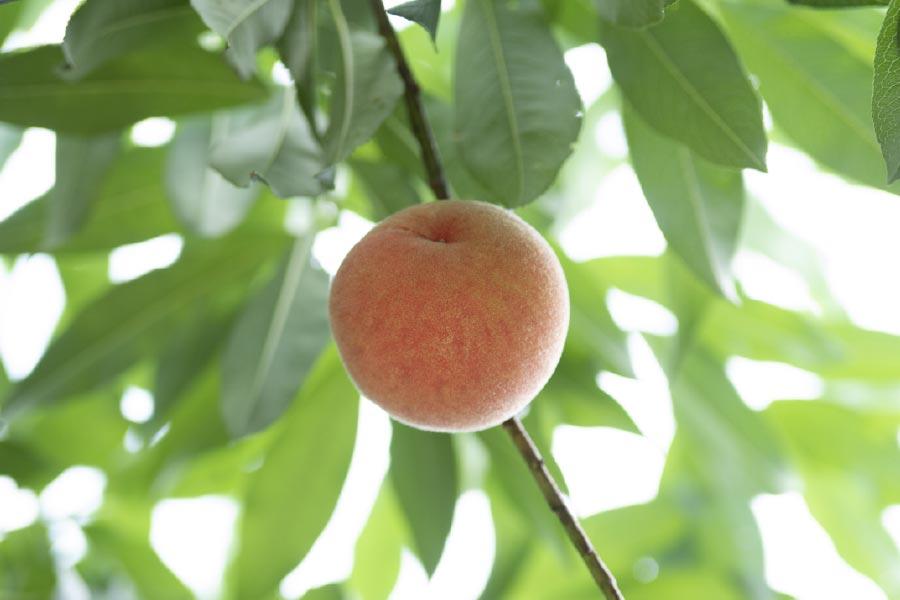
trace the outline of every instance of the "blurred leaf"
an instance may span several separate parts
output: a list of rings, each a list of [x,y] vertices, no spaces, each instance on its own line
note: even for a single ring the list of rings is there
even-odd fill
[[[100,512],[84,530],[92,551],[102,553],[119,563],[134,584],[142,599],[153,600],[169,600],[190,599],[195,597],[182,582],[166,567],[150,545],[150,522],[152,503],[147,500],[133,501],[112,500],[107,498]]]
[[[411,0],[399,5],[395,6],[387,11],[391,14],[399,16],[416,23],[423,27],[429,34],[432,39],[436,43],[438,22],[441,14],[441,0]]]
[[[685,358],[678,376],[671,384],[671,389],[676,421],[691,457],[700,463],[698,470],[707,478],[721,482],[728,481],[735,492],[746,494],[778,490],[784,466],[778,439],[759,413],[753,411],[745,405],[725,375],[723,366],[700,351],[695,351]]]
[[[166,474],[166,495],[170,497],[195,497],[213,494],[232,496],[240,496],[245,493],[247,483],[253,476],[254,469],[264,461],[266,453],[272,441],[274,431],[270,430],[262,434],[244,438],[229,445],[212,447],[186,459]]]
[[[263,429],[278,418],[287,409],[328,340],[330,334],[327,305],[329,280],[327,274],[314,264],[311,254],[314,235],[309,235],[295,242],[282,268],[267,286],[247,306],[232,330],[222,357],[222,408],[225,421],[234,436],[239,437]]]
[[[474,178],[490,192],[490,197],[481,198],[511,207],[527,204],[544,192],[554,180],[562,164],[569,155],[580,130],[581,103],[571,74],[549,29],[536,15],[488,0],[474,0],[467,4],[460,30],[455,61],[454,120],[454,139],[463,162]]]
[[[263,96],[263,89],[258,82],[241,82],[217,56],[200,48],[194,41],[180,41],[144,51],[128,54],[106,64],[77,82],[66,82],[55,73],[63,58],[59,46],[44,46],[32,50],[0,54],[0,120],[19,125],[45,127],[66,133],[89,134],[114,130],[150,116],[171,116],[226,107],[258,100]]]
[[[750,167],[764,171],[767,140],[763,126],[761,105],[727,39],[712,20],[690,0],[682,0],[668,10],[665,20],[657,26],[644,30],[626,30],[607,24],[601,26],[601,41],[605,47],[611,71],[623,94],[644,120],[659,132],[682,142],[699,155],[716,164],[737,168]]]
[[[598,12],[603,19],[624,27],[635,27],[640,28],[655,24],[663,19],[665,6],[671,3],[675,0],[597,0],[595,4]]]
[[[26,2],[14,2],[0,10],[0,46],[4,42],[8,35],[15,29],[16,29]]]
[[[347,596],[339,584],[332,584],[310,590],[302,596],[302,600],[347,600]]]
[[[653,600],[661,598],[683,598],[687,597],[706,598],[714,598],[718,600],[743,600],[748,597],[739,593],[732,582],[722,575],[707,569],[676,569],[665,571],[657,578],[633,591],[628,592],[628,600]]]
[[[789,3],[794,4],[825,8],[840,7],[852,7],[861,6],[884,5],[889,4],[889,0],[788,0]]]
[[[351,159],[350,163],[354,174],[362,184],[372,209],[372,215],[375,220],[380,220],[402,209],[420,202],[419,194],[413,186],[407,173],[402,169],[396,166],[382,162],[373,162]]]
[[[26,442],[7,439],[0,440],[0,472],[5,476],[10,477],[21,487],[25,487],[37,490],[41,489],[51,481],[60,471],[28,446]]]
[[[557,251],[557,255],[560,259],[569,288],[570,298],[570,324],[568,344],[571,348],[579,350],[582,354],[586,352],[595,359],[593,376],[602,369],[630,377],[634,375],[626,343],[626,336],[614,323],[606,304],[606,295],[609,289],[610,283],[594,274],[591,263],[577,263],[567,258],[561,251]]]
[[[799,148],[830,169],[836,172],[876,187],[885,187],[886,181],[881,154],[872,124],[872,53],[868,46],[871,40],[862,33],[854,34],[853,21],[878,23],[879,15],[868,11],[828,13],[792,8],[785,4],[748,5],[731,2],[718,2],[734,43],[753,74],[759,78],[761,91],[776,123]]]
[[[404,514],[414,541],[416,552],[429,576],[433,574],[442,554],[447,536],[450,530],[459,489],[456,460],[451,435],[442,433],[423,431],[392,421],[393,433],[391,444],[391,462],[390,475],[398,502]]]
[[[289,0],[258,0],[252,3],[242,2],[223,2],[219,0],[190,0],[191,4],[208,26],[225,39],[228,45],[228,55],[244,79],[250,76],[256,71],[256,54],[259,49],[273,42],[281,35],[289,18],[293,2]]]
[[[812,514],[827,531],[841,556],[855,569],[874,580],[885,592],[888,598],[897,597],[900,593],[900,549],[882,525],[881,513],[886,507],[879,502],[877,489],[849,472],[807,472],[804,477],[804,494]]]
[[[89,465],[107,469],[117,465],[124,455],[123,440],[129,424],[119,411],[119,395],[115,392],[106,392],[76,399],[64,405],[45,408],[24,416],[11,424],[9,437],[11,442],[20,442],[25,445],[58,474],[71,465]],[[73,426],[73,424],[91,424],[88,426]]]
[[[56,570],[46,529],[42,524],[37,523],[24,528],[7,533],[0,542],[0,593],[5,598],[16,599],[21,598],[29,600],[49,600],[54,597],[54,590],[56,586]]]
[[[94,137],[82,137],[59,135],[56,141],[56,174],[54,187],[49,196],[49,212],[46,223],[45,244],[49,247],[60,246],[82,227],[87,220],[93,204],[97,199],[105,177],[119,154],[121,143],[121,132],[116,132]]]
[[[65,305],[63,313],[57,325],[57,330],[61,330],[66,327],[77,314],[87,305],[111,287],[109,279],[109,257],[103,254],[83,255],[62,255],[54,256],[54,261],[58,270],[63,283],[65,298]]]
[[[322,151],[297,105],[293,89],[285,87],[263,106],[229,114],[212,145],[209,164],[233,184],[246,188],[255,179],[263,181],[280,197],[313,196],[320,194],[331,186],[330,177],[322,173],[325,167]]]
[[[897,87],[900,82],[900,47],[898,41],[900,18],[900,1],[891,0],[878,41],[874,64],[873,115],[875,128],[887,169],[887,182],[894,182],[900,175],[900,130],[897,126],[897,121],[900,116]]]
[[[170,147],[165,174],[166,188],[176,214],[191,231],[205,237],[218,237],[234,229],[244,218],[259,193],[259,188],[253,185],[245,188],[236,187],[222,177],[219,173],[208,166],[211,141],[214,137],[213,132],[218,119],[214,115],[211,119],[195,119],[181,123]]]
[[[396,71],[395,61],[387,48],[383,39],[375,34],[361,31],[349,32],[345,23],[336,18],[337,29],[340,42],[341,60],[337,74],[337,83],[330,102],[329,126],[324,135],[323,143],[328,164],[333,164],[343,160],[358,146],[371,138],[384,120],[393,112],[395,104],[403,92],[403,85]]]
[[[210,362],[223,342],[231,324],[231,315],[225,318],[207,314],[196,314],[188,326],[176,330],[168,339],[159,356],[153,383],[154,407],[153,418],[145,425],[145,430],[154,431],[166,421],[170,410]]]
[[[240,547],[232,567],[238,598],[256,598],[274,590],[282,578],[303,559],[329,519],[339,496],[350,461],[355,437],[359,395],[347,375],[333,346],[320,358],[300,393],[282,420],[281,428],[262,466],[254,475],[248,487],[240,530]]]
[[[119,56],[162,39],[170,39],[175,30],[196,35],[202,30],[202,26],[186,0],[88,0],[77,9],[68,22],[62,48],[66,61],[64,75],[68,78],[77,79]]]
[[[563,473],[552,452],[553,433],[558,425],[562,424],[557,414],[547,402],[529,404],[528,412],[523,420],[523,424],[540,454],[549,473],[563,494],[569,495],[570,491]]]
[[[44,242],[43,235],[50,210],[52,191],[22,208],[0,223],[0,253],[30,253],[51,250],[55,253],[106,251],[121,245],[141,241],[176,230],[177,225],[163,201],[162,176],[163,152],[158,149],[132,148],[123,153],[101,185],[91,211],[84,226],[60,247],[48,248]]]
[[[18,148],[23,135],[23,130],[0,123],[0,169],[2,169],[13,152]]]
[[[386,600],[394,587],[400,570],[403,547],[409,543],[405,518],[398,505],[392,486],[384,482],[366,525],[357,541],[353,569],[348,585],[361,600]]]
[[[8,411],[58,402],[75,393],[92,389],[108,381],[133,364],[142,355],[158,351],[167,338],[170,330],[193,304],[215,294],[223,287],[243,280],[258,269],[281,240],[273,236],[266,240],[256,239],[227,240],[185,252],[185,256],[169,268],[152,272],[140,278],[116,287],[84,309],[64,332],[54,340],[32,373],[15,387],[4,408]]]
[[[496,489],[496,484],[488,485],[486,490],[491,503],[491,510],[495,533],[495,557],[489,579],[479,600],[500,600],[510,597],[509,592],[517,580],[531,550],[534,545],[529,535],[528,524],[514,517],[516,512],[508,503],[502,492]]]
[[[696,156],[686,147],[656,133],[626,104],[622,110],[632,163],[654,216],[671,247],[702,280],[729,298],[735,298],[736,294],[730,264],[735,253],[740,233],[744,204],[744,189],[740,172],[720,168]]]
[[[638,429],[626,411],[611,397],[598,387],[596,378],[600,368],[592,361],[590,352],[574,339],[569,339],[566,344],[561,359],[549,381],[531,406],[545,413],[548,419],[562,423],[584,427],[607,426],[638,433]]]

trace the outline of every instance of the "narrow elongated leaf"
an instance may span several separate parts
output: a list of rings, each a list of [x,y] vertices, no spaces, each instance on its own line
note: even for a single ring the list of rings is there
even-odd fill
[[[671,247],[700,278],[727,297],[736,297],[730,265],[738,243],[744,206],[744,189],[740,172],[719,167],[696,156],[685,146],[659,135],[626,105],[622,109],[632,163],[657,222]]]
[[[56,173],[55,186],[49,196],[49,212],[46,223],[45,244],[49,247],[59,246],[67,240],[83,226],[93,205],[97,199],[105,177],[119,153],[121,142],[121,133],[115,132],[95,137],[58,136],[56,144]]]
[[[682,0],[672,7],[660,25],[644,30],[626,30],[607,23],[601,26],[601,37],[613,76],[627,99],[647,123],[665,135],[679,140],[699,155],[717,164],[737,168],[749,167],[765,171],[766,138],[762,120],[761,105],[727,39],[712,20],[690,0]]]
[[[759,79],[761,91],[776,123],[798,147],[828,168],[840,174],[877,187],[885,187],[886,180],[881,153],[872,123],[872,44],[878,24],[878,16],[867,11],[855,20],[849,18],[857,12],[836,14],[792,8],[786,5],[770,4],[763,5],[721,2],[719,6],[734,43],[753,74]],[[874,31],[867,33],[869,23],[874,26]]]
[[[32,373],[15,387],[4,409],[17,409],[42,405],[60,401],[73,394],[95,388],[131,366],[144,353],[158,351],[181,316],[197,301],[206,301],[223,287],[243,280],[256,271],[282,240],[273,236],[269,239],[230,240],[189,253],[170,268],[156,271],[115,288],[84,309],[51,345]]]
[[[570,153],[579,132],[581,103],[563,56],[546,25],[536,15],[490,0],[475,0],[467,3],[460,28],[455,67],[454,107],[454,130],[462,160],[475,179],[491,193],[489,200],[512,207],[528,203],[545,191]]]
[[[340,39],[341,59],[337,75],[337,84],[331,103],[329,126],[325,134],[323,142],[328,163],[332,164],[343,160],[358,146],[372,137],[381,124],[393,111],[396,103],[403,91],[403,85],[396,71],[396,65],[382,38],[376,34],[362,31],[348,32],[346,27],[338,26],[338,34]]]
[[[172,43],[119,57],[76,82],[65,81],[55,73],[64,59],[58,46],[45,46],[31,50],[0,55],[0,120],[19,125],[45,127],[68,133],[89,134],[111,131],[150,116],[171,116],[232,106],[258,100],[263,97],[263,87],[256,81],[241,82],[217,56],[204,50],[191,39],[189,43]]]
[[[62,47],[66,60],[65,75],[70,78],[79,78],[118,56],[162,39],[170,40],[176,31],[197,34],[202,30],[202,24],[190,6],[188,0],[89,0],[80,6],[69,21]]]
[[[330,331],[327,311],[328,275],[312,263],[311,252],[314,235],[296,241],[282,269],[257,298],[250,302],[236,324],[227,343],[222,362],[223,373],[222,408],[226,424],[236,437],[263,429],[282,414],[288,407],[328,340]]]
[[[422,431],[394,422],[391,446],[391,480],[414,541],[416,552],[429,576],[433,573],[441,556],[451,524],[459,490],[456,461],[451,436],[447,434]]]
[[[873,117],[877,136],[887,169],[888,182],[894,182],[900,175],[900,104],[898,92],[900,81],[900,46],[897,42],[900,31],[900,1],[892,0],[879,35],[875,59],[875,73],[873,95]]]
[[[166,168],[166,188],[176,214],[189,229],[203,236],[216,237],[229,232],[242,221],[259,193],[258,187],[253,185],[243,188],[238,187],[223,178],[220,173],[207,166],[213,130],[219,118],[214,116],[212,120],[202,119],[188,121],[179,125],[178,132],[171,145]]]
[[[53,191],[27,205],[0,223],[0,253],[30,253],[51,250],[56,253],[108,250],[121,245],[144,240],[177,230],[178,225],[163,200],[165,195],[162,184],[163,151],[155,148],[133,148],[122,154],[101,186],[85,225],[61,246],[47,246],[44,236],[51,208]]]
[[[429,34],[433,41],[436,41],[438,23],[441,12],[441,4],[440,0],[412,0],[396,6],[388,10],[388,13],[402,17],[418,24],[424,28]]]
[[[248,77],[256,71],[256,54],[259,49],[279,38],[289,18],[293,0],[257,0],[250,2],[239,0],[190,0],[191,4],[210,28],[226,39],[230,58],[242,76]]]
[[[300,393],[284,417],[284,426],[262,465],[249,483],[240,530],[241,545],[232,568],[235,574],[237,598],[260,598],[275,590],[279,582],[306,554],[332,514],[343,484],[352,453],[357,421],[358,393],[345,373],[336,351],[333,347],[322,355]]]
[[[303,196],[315,196],[329,188],[331,183],[323,173],[325,163],[321,149],[311,131],[308,123],[299,110],[291,87],[277,94],[264,106],[229,116],[213,143],[209,163],[233,184],[243,187],[249,186],[254,178],[263,181],[280,197]]]
[[[276,45],[282,61],[293,77],[300,105],[308,122],[316,135],[316,114],[317,102],[316,75],[318,40],[318,4],[316,0],[299,0],[294,3],[294,7],[283,34]]]
[[[353,571],[348,583],[350,588],[363,600],[386,600],[394,587],[400,570],[403,547],[409,545],[407,530],[404,516],[399,507],[392,487],[385,482],[373,508],[366,525],[356,543]],[[371,558],[375,556],[379,557],[377,561]]]
[[[655,24],[662,20],[664,16],[664,7],[672,1],[670,0],[596,0],[597,11],[602,18],[617,25],[627,27],[644,27]]]

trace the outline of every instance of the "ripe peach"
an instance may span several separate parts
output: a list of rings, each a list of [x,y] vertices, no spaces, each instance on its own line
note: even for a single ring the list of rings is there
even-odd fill
[[[370,231],[348,254],[333,280],[329,304],[333,334],[347,371],[363,395],[374,401],[399,421],[424,429],[443,431],[470,431],[491,427],[516,414],[535,397],[552,373],[560,357],[569,321],[568,291],[560,263],[551,248],[536,231],[512,212],[484,202],[451,200],[411,206],[387,218]]]

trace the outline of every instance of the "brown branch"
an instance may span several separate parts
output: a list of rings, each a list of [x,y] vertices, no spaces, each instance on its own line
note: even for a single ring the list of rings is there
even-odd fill
[[[622,593],[618,588],[614,577],[598,555],[576,517],[572,513],[552,476],[547,469],[540,452],[525,429],[518,417],[513,417],[503,423],[513,442],[524,459],[552,511],[556,514],[573,544],[607,600],[623,600]]]
[[[578,521],[569,508],[560,490],[547,469],[539,451],[517,416],[502,423],[524,459],[552,511],[556,514],[569,537],[607,600],[624,600],[617,586],[614,577],[599,557]],[[379,30],[396,62],[398,72],[404,83],[404,93],[413,133],[418,141],[431,188],[438,199],[449,198],[447,182],[432,132],[422,103],[420,89],[410,69],[398,40],[385,12],[382,0],[370,0]]]
[[[394,30],[389,21],[381,0],[369,0],[378,25],[379,32],[395,59],[397,70],[404,84],[404,95],[412,130],[421,147],[421,156],[426,172],[429,185],[437,199],[447,199],[450,195],[436,143],[426,115],[419,86],[411,71]]]

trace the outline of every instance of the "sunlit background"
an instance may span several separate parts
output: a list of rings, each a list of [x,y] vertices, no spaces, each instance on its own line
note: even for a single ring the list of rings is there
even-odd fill
[[[810,286],[825,286],[854,323],[865,328],[900,334],[900,278],[883,276],[895,272],[900,250],[900,203],[895,196],[854,185],[820,171],[805,155],[773,143],[768,154],[769,173],[745,172],[749,193],[778,224],[808,244],[809,256],[795,255],[795,264],[779,263],[743,246],[733,267],[748,296],[782,307],[818,314],[831,309],[817,304]],[[665,375],[640,333],[671,334],[679,327],[675,316],[657,303],[613,289],[606,299],[616,323],[627,332],[637,379],[600,372],[597,384],[623,404],[644,435],[608,428],[558,427],[551,448],[569,483],[573,507],[582,516],[654,499],[675,428]],[[802,600],[887,598],[874,582],[846,565],[798,492],[756,496],[751,506],[762,535],[766,576],[771,587]],[[304,561],[282,582],[281,593],[291,599],[311,588],[346,578],[351,571],[355,541],[366,521],[388,467],[390,432],[387,416],[373,404],[362,403],[356,451],[345,487],[332,520]],[[18,487],[12,478],[0,475],[0,537],[41,517],[47,520],[59,566],[63,600],[88,598],[88,590],[71,569],[87,549],[81,526],[101,504],[106,480],[101,470],[88,467],[70,467],[38,495]],[[623,163],[597,181],[578,183],[594,195],[557,235],[565,252],[576,260],[615,255],[659,255],[667,248],[632,169]],[[153,513],[151,541],[164,563],[202,598],[216,598],[227,558],[238,506],[225,496],[160,501]],[[52,257],[34,254],[0,266],[0,358],[13,381],[23,378],[33,369],[47,345],[65,304],[64,289]],[[493,528],[487,497],[479,491],[468,491],[460,497],[443,557],[431,580],[412,553],[405,553],[392,599],[477,599],[489,576],[494,552]],[[781,363],[766,363],[735,356],[727,362],[727,374],[748,407],[760,411],[777,399],[816,399],[824,384],[815,374]],[[54,133],[31,128],[0,174],[0,220],[50,189],[54,178]],[[176,234],[113,250],[109,257],[109,280],[121,283],[176,261],[183,242]],[[565,56],[587,106],[612,85],[603,50],[595,43],[570,50]],[[320,234],[314,250],[317,259],[333,275],[345,253],[373,224],[346,212],[336,227]],[[3,50],[59,41],[77,0],[58,0],[30,30],[12,34]],[[611,112],[582,136],[594,136],[601,151],[612,158],[623,158],[628,150],[619,117]],[[153,397],[146,389],[129,388],[121,398],[121,414],[132,423],[143,423],[153,415]],[[149,119],[133,127],[132,138],[137,145],[162,145],[173,135],[174,124],[166,119]],[[900,546],[900,505],[884,510],[882,522]],[[650,559],[635,567],[654,577],[656,564]],[[126,435],[122,445],[134,452],[140,438]],[[616,540],[596,540],[600,552]],[[801,269],[817,279],[803,279]]]

